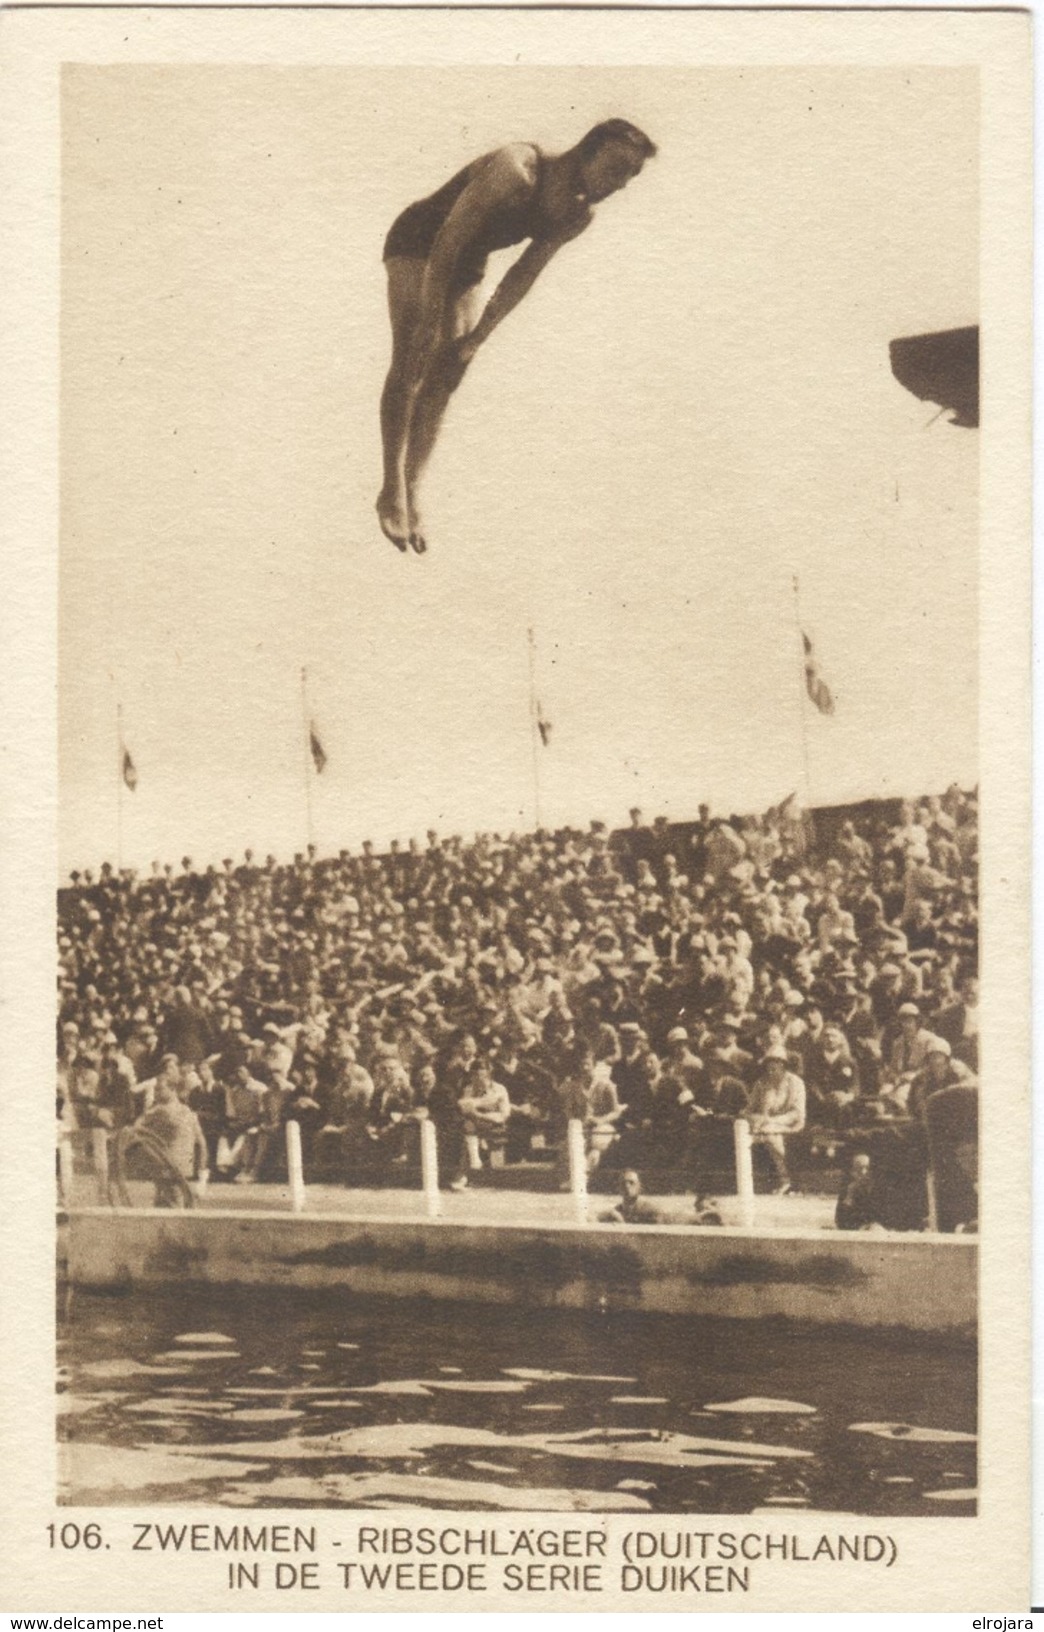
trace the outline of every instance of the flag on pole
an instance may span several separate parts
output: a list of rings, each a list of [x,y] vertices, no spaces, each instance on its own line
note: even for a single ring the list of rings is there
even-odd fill
[[[542,745],[546,748],[550,745],[550,741],[552,729],[552,722],[545,717],[539,700],[536,705],[536,722]]]
[[[313,721],[309,727],[309,746],[316,774],[321,774],[327,763],[327,755],[324,749]]]
[[[132,793],[136,788],[138,783],[138,773],[130,752],[124,746],[122,757],[122,764],[121,768],[123,782]]]
[[[835,709],[835,702],[830,688],[820,676],[818,664],[810,638],[802,631],[806,688],[809,698],[820,713],[831,716]]]
[[[796,790],[785,798],[780,804],[769,807],[763,818],[765,824],[780,823],[802,818]]]

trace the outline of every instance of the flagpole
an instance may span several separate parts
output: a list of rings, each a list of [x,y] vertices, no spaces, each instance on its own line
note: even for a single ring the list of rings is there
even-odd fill
[[[529,625],[527,633],[529,692],[529,707],[535,823],[538,830],[542,825],[538,738],[539,734],[539,726],[535,680],[535,644],[533,627]]]
[[[123,801],[124,779],[124,746],[122,726],[122,702],[117,699],[116,712],[117,756],[117,872],[121,875],[123,864]]]
[[[794,619],[799,660],[798,676],[799,682],[799,721],[803,755],[805,790],[805,809],[811,811],[812,805],[809,738],[806,710],[808,698],[807,685],[807,656],[805,650],[805,638],[801,620],[799,580],[795,573],[792,577]]]
[[[314,842],[311,774],[310,763],[311,759],[310,730],[307,696],[307,668],[301,667],[301,696],[303,731],[302,742],[304,761],[304,779],[305,791],[307,844],[311,848]]]

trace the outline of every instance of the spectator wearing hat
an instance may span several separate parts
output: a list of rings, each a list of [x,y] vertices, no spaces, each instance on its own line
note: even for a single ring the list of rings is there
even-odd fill
[[[619,1098],[625,1109],[624,1118],[626,1122],[631,1104],[638,1101],[641,1096],[645,1081],[643,1065],[645,1056],[649,1050],[649,1040],[637,1020],[623,1022],[619,1028],[620,1049],[617,1058],[612,1062],[611,1073]]]
[[[906,1001],[898,1009],[899,1034],[893,1043],[887,1065],[887,1075],[880,1092],[894,1114],[905,1113],[910,1084],[925,1063],[931,1035],[923,1025],[919,1005]]]
[[[786,1138],[804,1129],[806,1118],[806,1093],[804,1081],[791,1069],[787,1053],[781,1045],[774,1045],[766,1050],[760,1062],[759,1072],[752,1091],[750,1120],[753,1143],[765,1150],[773,1170],[774,1180],[773,1193],[780,1196],[788,1193],[791,1187],[786,1159]]]
[[[880,1034],[873,1017],[871,994],[858,979],[847,983],[832,1005],[831,1014],[845,1034],[859,1078],[861,1096],[872,1097],[878,1092],[881,1076],[881,1057]]]
[[[99,1125],[114,1129],[130,1125],[137,1114],[135,1097],[136,1077],[131,1060],[119,1049],[116,1033],[107,1030],[101,1037],[101,1054],[98,1067],[97,1121]]]
[[[966,975],[961,982],[956,1000],[940,1008],[932,1017],[932,1030],[950,1044],[953,1057],[967,1065],[973,1072],[978,1070],[978,1007],[979,985],[976,975]]]
[[[664,1040],[669,1025],[664,1023],[671,997],[657,956],[652,947],[640,941],[629,954],[632,976],[630,991],[643,1027],[651,1037],[655,1028],[660,1028]]]
[[[743,1025],[743,1016],[727,1011],[711,1021],[710,1030],[711,1046],[728,1061],[731,1073],[744,1080],[751,1080],[755,1064],[755,1055],[742,1046],[739,1040]]]
[[[934,1093],[950,1087],[976,1087],[975,1076],[965,1064],[953,1057],[950,1043],[944,1038],[929,1033],[926,1038],[925,1061],[910,1085],[908,1100],[908,1111],[913,1118],[924,1119],[927,1102]]]
[[[831,1019],[826,1022],[819,1040],[804,1052],[803,1075],[808,1093],[808,1111],[815,1125],[837,1131],[848,1126],[854,1119],[860,1088],[859,1072],[843,1029],[837,1021]]]
[[[879,1035],[891,1031],[897,1034],[899,1029],[898,1023],[899,1009],[905,1000],[903,992],[903,970],[894,958],[890,957],[881,964],[877,976],[872,979],[869,988],[874,1019],[878,1029]]]
[[[260,1040],[262,1046],[256,1069],[259,1077],[270,1082],[287,1079],[292,1068],[297,1034],[300,1029],[300,1022],[283,1028],[270,1019],[263,1025]]]
[[[703,1087],[704,1081],[703,1060],[691,1049],[688,1031],[683,1025],[672,1027],[667,1036],[667,1054],[664,1062],[663,1081],[663,1095],[673,1093],[686,1105],[692,1104]]]

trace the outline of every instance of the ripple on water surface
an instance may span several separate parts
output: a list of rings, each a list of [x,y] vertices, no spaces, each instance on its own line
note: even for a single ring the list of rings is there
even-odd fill
[[[534,1511],[782,1512],[966,1515],[975,1504],[976,1374],[969,1349],[898,1349],[864,1339],[730,1322],[363,1303],[339,1304],[247,1292],[106,1300],[78,1294],[64,1326],[59,1402],[62,1499],[68,1503],[459,1508]]]

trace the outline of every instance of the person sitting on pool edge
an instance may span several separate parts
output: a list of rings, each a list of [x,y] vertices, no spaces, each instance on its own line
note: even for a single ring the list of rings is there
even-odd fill
[[[625,1169],[620,1176],[620,1199],[614,1207],[598,1215],[598,1223],[658,1224],[666,1221],[660,1209],[642,1194],[642,1186],[639,1174],[633,1169]]]
[[[625,119],[613,118],[596,125],[571,149],[553,156],[531,143],[511,143],[472,161],[430,196],[408,206],[394,221],[384,244],[393,350],[380,408],[384,477],[376,508],[383,533],[399,549],[424,553],[427,544],[419,507],[419,487],[449,401],[479,347],[524,296],[561,247],[587,229],[593,218],[593,206],[626,186],[658,149],[648,136]],[[484,305],[480,291],[489,253],[525,242],[529,244]]]

